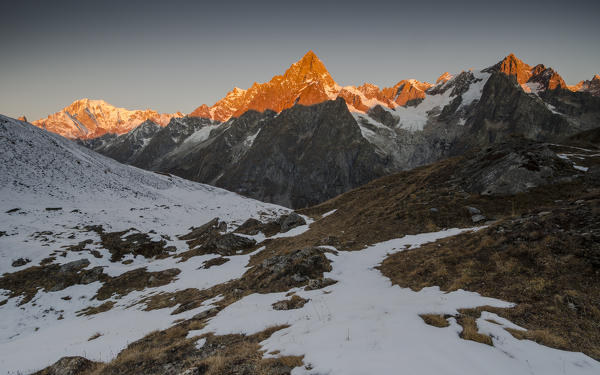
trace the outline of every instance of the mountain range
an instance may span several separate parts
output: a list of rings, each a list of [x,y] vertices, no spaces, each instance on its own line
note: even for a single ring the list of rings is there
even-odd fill
[[[600,98],[595,94],[599,81],[595,79],[581,84],[577,91],[568,87],[555,71],[540,64],[532,67],[511,54],[493,66],[451,74],[445,73],[433,84],[409,80],[401,81],[393,87],[381,89],[368,84],[357,87],[341,87],[333,80],[323,63],[310,51],[281,76],[276,76],[268,83],[254,85],[247,91],[236,89],[212,107],[203,107],[186,116],[172,118],[166,127],[149,119],[129,133],[119,135],[111,133],[93,139],[79,140],[85,145],[116,160],[150,170],[173,174],[192,180],[217,186],[261,200],[295,208],[317,204],[381,176],[433,162],[449,156],[459,155],[474,147],[484,147],[516,135],[540,141],[557,141],[576,133],[596,127],[600,120]]]
[[[268,83],[255,83],[247,90],[235,88],[210,107],[203,103],[187,116],[207,118],[221,123],[233,117],[238,117],[250,109],[260,112],[267,110],[279,112],[296,104],[311,105],[339,97],[343,98],[351,112],[365,113],[371,108],[378,105],[393,109],[397,107],[409,105],[425,98],[432,87],[446,82],[453,77],[448,71],[439,77],[434,84],[410,79],[401,80],[392,87],[381,88],[368,82],[360,86],[341,86],[335,82],[323,63],[312,51],[308,51],[303,58],[289,67],[283,75],[274,76]],[[183,117],[182,113],[161,114],[150,109],[142,110],[130,110],[115,107],[101,100],[80,99],[56,113],[32,122],[35,125],[69,138],[92,139],[108,133],[121,134],[128,132],[146,120],[150,120],[161,126],[166,126],[171,118]],[[560,88],[600,95],[600,78],[597,74],[590,80],[582,81],[575,85],[569,87],[556,71],[541,64],[531,67],[511,54],[494,66],[496,70],[515,76],[526,92]]]

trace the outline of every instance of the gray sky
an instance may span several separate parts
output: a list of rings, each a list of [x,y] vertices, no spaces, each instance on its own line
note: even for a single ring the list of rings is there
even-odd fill
[[[407,78],[432,81],[445,71],[453,72],[492,65],[510,52],[530,64],[542,63],[555,68],[570,85],[600,72],[600,23],[597,19],[600,9],[600,1],[513,1],[406,1],[354,0],[340,1],[159,1],[21,1],[2,1],[0,28],[0,113],[14,117],[25,114],[31,121],[57,111],[79,98],[103,99],[116,106],[132,109],[151,108],[161,112],[189,112],[203,103],[211,105],[235,86],[247,89],[254,81],[263,82],[282,72],[311,48],[321,58],[336,81],[342,85],[357,85],[367,81],[385,87]]]

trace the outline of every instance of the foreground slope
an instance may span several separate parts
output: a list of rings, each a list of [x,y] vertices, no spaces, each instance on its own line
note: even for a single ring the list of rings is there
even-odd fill
[[[69,369],[76,374],[229,374],[233,373],[310,374],[396,373],[402,367],[413,373],[508,374],[594,374],[600,371],[600,363],[578,351],[594,356],[597,345],[593,330],[565,332],[565,337],[586,336],[591,346],[570,339],[562,347],[532,335],[539,328],[505,311],[537,314],[509,292],[499,299],[469,289],[450,288],[449,294],[430,282],[415,290],[397,286],[395,255],[434,249],[487,231],[473,226],[486,222],[490,229],[510,228],[506,220],[519,220],[536,207],[587,205],[598,191],[597,151],[516,139],[484,150],[378,180],[297,214],[212,188],[123,166],[27,125],[3,118],[4,133],[22,140],[11,145],[7,184],[3,184],[2,245],[4,274],[0,277],[2,326],[2,369],[25,372],[39,369],[67,355],[39,374],[57,374]],[[536,275],[537,266],[525,257],[512,260],[522,275]],[[592,283],[593,274],[583,273],[567,287],[575,292]],[[545,315],[548,323],[575,318],[564,314],[572,299],[563,301],[568,306]],[[82,162],[107,168],[106,174],[76,174]],[[584,295],[576,294],[575,306],[590,306]],[[593,315],[581,315],[586,323],[597,321]],[[72,181],[73,189],[65,189],[65,176]],[[588,212],[591,223],[598,212]],[[519,327],[506,316],[519,320]],[[458,265],[470,259],[459,258]],[[382,271],[375,268],[384,261]]]
[[[0,267],[0,317],[0,373],[40,369],[64,355],[86,355],[98,360],[109,360],[127,345],[154,330],[168,328],[174,320],[170,315],[172,308],[144,313],[141,301],[146,295],[197,287],[204,288],[226,281],[243,273],[248,256],[232,256],[230,262],[218,270],[195,271],[205,259],[197,258],[183,266],[175,266],[178,258],[165,258],[182,246],[176,235],[216,217],[226,220],[228,225],[238,225],[249,218],[274,216],[287,212],[283,208],[251,200],[220,189],[123,165],[63,138],[19,121],[0,116]],[[111,305],[112,310],[104,314],[96,314]],[[102,335],[102,339],[88,340],[98,333]],[[188,318],[201,308],[187,312]]]

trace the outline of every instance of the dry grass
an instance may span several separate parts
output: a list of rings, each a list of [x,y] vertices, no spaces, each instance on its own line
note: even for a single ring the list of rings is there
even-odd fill
[[[516,303],[516,307],[509,309],[486,308],[529,330],[525,332],[516,332],[515,337],[526,338],[557,348],[581,352],[600,360],[600,193],[597,189],[585,194],[577,202],[567,201],[556,203],[549,213],[526,215],[522,218],[508,219],[481,231],[463,234],[392,255],[382,263],[380,270],[396,284],[416,290],[435,285],[446,291],[462,289]]]
[[[462,309],[464,310],[459,310],[460,314],[457,318],[457,323],[462,326],[462,331],[459,336],[465,340],[469,340],[488,345],[493,346],[493,342],[490,336],[483,334],[479,333],[477,325],[476,320],[481,314],[478,310],[472,309]]]
[[[422,314],[418,316],[420,316],[426,324],[436,327],[442,328],[444,327],[448,327],[449,323],[446,317],[442,315],[434,314]]]
[[[121,296],[125,295],[134,290],[142,290],[149,287],[155,287],[169,284],[181,271],[175,268],[154,272],[149,272],[144,268],[139,268],[134,270],[126,272],[118,276],[111,278],[103,284],[101,288],[97,292],[94,298],[101,300],[107,299],[114,295]]]
[[[114,306],[115,302],[111,301],[108,301],[98,306],[85,308],[79,311],[77,311],[77,315],[80,316],[86,315],[87,316],[96,314],[108,311],[109,310]]]
[[[85,372],[80,375],[114,375],[127,373],[146,374],[180,373],[190,369],[195,369],[196,373],[217,375],[234,374],[263,374],[267,375],[284,374],[289,374],[293,368],[302,365],[302,357],[287,356],[276,358],[262,359],[264,353],[260,348],[259,343],[269,337],[275,332],[287,326],[280,326],[272,327],[254,335],[232,335],[218,336],[210,334],[204,336],[205,343],[199,350],[194,346],[199,337],[186,339],[187,331],[194,328],[186,323],[183,323],[163,331],[153,332],[137,342],[131,344],[112,361]]]

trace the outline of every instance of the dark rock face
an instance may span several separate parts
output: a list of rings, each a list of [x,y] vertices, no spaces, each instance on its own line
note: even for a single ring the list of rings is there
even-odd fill
[[[253,197],[291,207],[306,207],[326,200],[387,173],[386,160],[377,154],[371,144],[362,137],[360,130],[342,99],[308,107],[296,106],[282,113],[265,124],[255,140],[255,146],[248,150],[242,159],[230,169],[217,181],[217,185]]]
[[[83,144],[94,149],[103,154],[121,162],[130,163],[141,150],[145,146],[145,142],[154,136],[162,127],[148,119],[130,132],[120,136],[114,134],[108,133],[98,138],[80,141]]]
[[[553,183],[569,181],[576,177],[577,171],[573,169],[570,163],[562,159],[545,144],[536,143],[523,139],[515,138],[481,151],[470,158],[462,165],[457,175],[466,191],[477,194],[502,196],[522,193],[532,188]],[[475,216],[481,213],[471,206],[468,211]]]
[[[211,138],[181,155],[175,151],[159,165],[159,169],[190,179],[215,185],[250,197],[291,207],[303,207],[321,202],[387,173],[386,159],[377,154],[371,144],[362,137],[360,130],[342,98],[308,107],[298,105],[277,115],[269,111],[261,114],[251,111],[222,125]]]
[[[188,179],[221,187],[253,198],[294,208],[300,208],[317,204],[384,175],[434,162],[449,156],[461,155],[473,148],[482,148],[511,139],[513,135],[544,142],[556,142],[577,133],[600,125],[600,99],[587,92],[573,92],[562,88],[564,82],[552,69],[539,65],[532,68],[511,55],[498,64],[480,72],[466,71],[426,90],[427,96],[440,95],[438,106],[422,102],[408,104],[398,111],[378,106],[369,109],[366,114],[351,114],[342,98],[310,106],[296,105],[279,113],[268,110],[262,113],[251,110],[220,124],[201,118],[174,118],[167,127],[159,129],[152,136],[152,130],[136,129],[138,137],[129,134],[105,140],[103,146],[89,145],[100,152],[141,168],[173,174]],[[425,104],[423,124],[415,129],[403,126],[403,116],[413,116]],[[536,84],[541,88],[538,93],[526,93],[522,87],[523,83]],[[134,150],[131,155],[117,149],[126,143]]]
[[[570,123],[562,116],[551,112],[543,101],[535,96],[526,94],[518,85],[514,76],[508,76],[502,73],[494,73],[490,77],[483,89],[481,98],[474,109],[472,120],[467,124],[468,128],[466,136],[462,142],[467,144],[462,146],[459,141],[458,153],[473,146],[480,146],[503,141],[512,135],[520,135],[530,139],[543,141],[557,139],[568,134],[572,134],[576,131]]]

